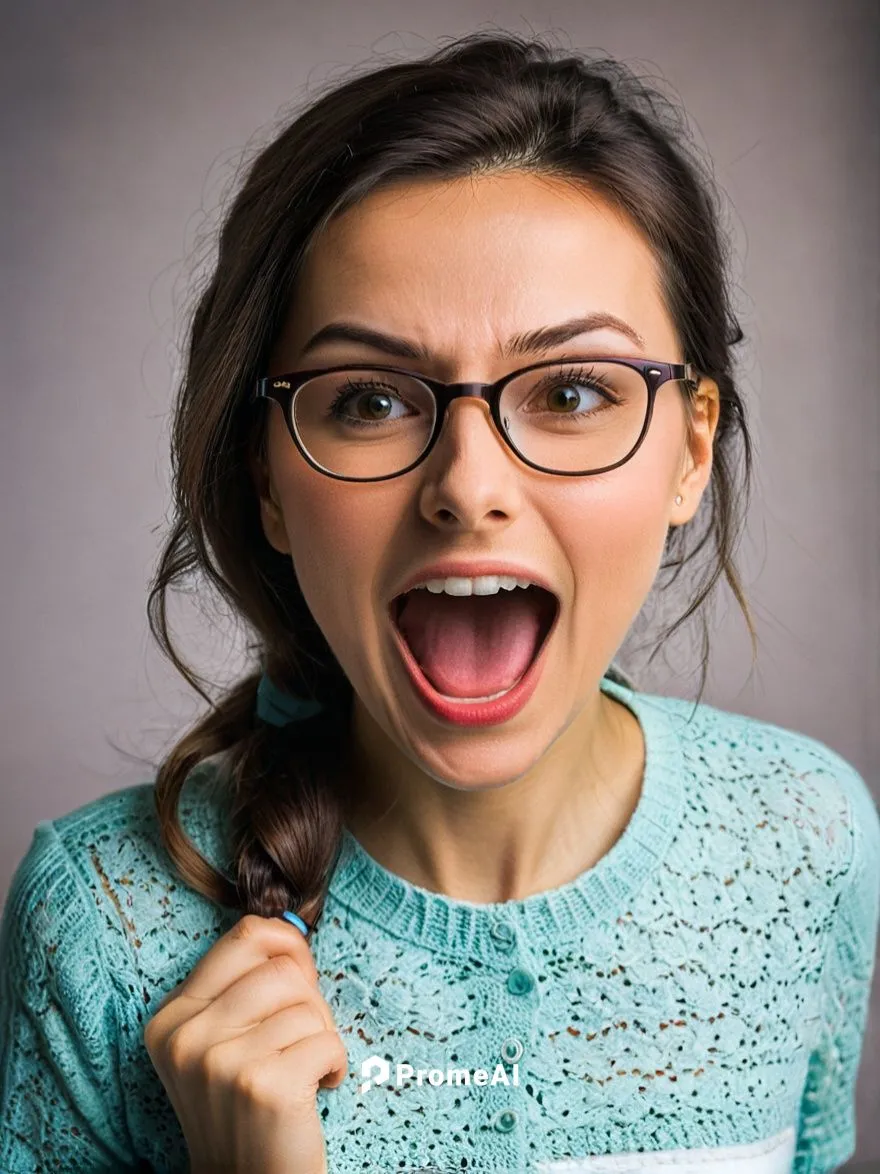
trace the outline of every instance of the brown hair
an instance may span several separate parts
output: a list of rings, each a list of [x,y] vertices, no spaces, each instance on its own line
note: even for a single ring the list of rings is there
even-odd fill
[[[663,567],[677,575],[709,543],[713,551],[687,611],[661,635],[661,643],[700,608],[723,573],[745,617],[755,658],[756,634],[732,557],[750,493],[751,447],[742,401],[732,375],[732,348],[744,338],[731,309],[718,203],[712,179],[691,149],[677,108],[618,61],[585,56],[503,32],[462,36],[420,60],[384,65],[333,88],[296,117],[254,160],[222,224],[217,262],[192,315],[184,373],[174,407],[171,452],[175,514],[148,598],[149,625],[162,650],[212,708],[169,752],[157,769],[155,796],[164,844],[184,882],[221,904],[270,917],[290,908],[313,925],[320,915],[342,832],[350,685],[303,599],[289,557],[274,551],[263,534],[250,461],[265,452],[265,416],[248,399],[285,318],[291,291],[307,249],[329,220],[384,184],[407,177],[444,179],[517,168],[587,184],[617,205],[645,235],[658,259],[663,294],[688,362],[719,385],[720,403],[710,484],[693,521],[669,530]],[[251,629],[258,668],[215,702],[175,650],[167,618],[167,592],[194,572],[199,572]],[[179,791],[195,767],[222,753],[228,774],[235,876],[226,878],[205,860],[182,830],[178,818]],[[325,702],[327,719],[277,729],[254,721],[257,683],[264,668],[281,689]],[[702,614],[702,695],[708,658],[708,627]],[[741,443],[744,459],[739,481],[737,452]]]

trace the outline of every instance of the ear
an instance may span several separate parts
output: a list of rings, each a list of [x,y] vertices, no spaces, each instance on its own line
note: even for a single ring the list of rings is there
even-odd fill
[[[681,504],[672,503],[669,526],[680,526],[691,520],[696,513],[704,491],[711,475],[714,439],[720,411],[720,393],[716,382],[706,377],[701,377],[697,390],[692,393],[691,403],[685,405],[687,436],[681,474],[673,489],[672,496],[681,495]]]
[[[259,456],[252,454],[249,463],[251,473],[259,503],[262,528],[267,541],[278,553],[291,554],[290,547],[284,523],[283,513],[274,483],[269,468]]]

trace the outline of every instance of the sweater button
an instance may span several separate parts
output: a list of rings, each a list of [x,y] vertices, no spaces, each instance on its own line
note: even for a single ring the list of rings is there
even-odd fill
[[[496,1131],[505,1133],[510,1131],[516,1126],[516,1113],[512,1110],[502,1110],[494,1117],[494,1127]]]
[[[530,973],[520,968],[516,968],[509,973],[507,981],[507,988],[512,994],[521,995],[529,993],[535,985],[534,980]]]
[[[510,924],[504,921],[497,921],[490,927],[490,934],[498,948],[506,952],[510,951],[513,947],[515,939],[515,934],[513,929]]]
[[[520,1059],[523,1053],[523,1044],[517,1037],[510,1037],[503,1042],[501,1049],[501,1054],[503,1059],[510,1063],[514,1063]]]

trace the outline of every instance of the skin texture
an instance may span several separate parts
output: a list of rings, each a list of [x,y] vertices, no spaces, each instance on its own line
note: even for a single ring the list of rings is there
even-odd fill
[[[645,757],[640,726],[628,709],[599,692],[599,682],[650,591],[661,561],[668,529],[692,518],[710,476],[718,406],[718,386],[702,379],[689,436],[681,385],[667,382],[658,393],[649,432],[635,456],[614,471],[584,478],[555,477],[524,466],[496,432],[485,402],[455,401],[433,452],[419,467],[391,481],[357,484],[334,480],[309,467],[296,448],[277,405],[270,412],[267,466],[254,466],[266,539],[290,557],[307,602],[355,690],[352,730],[354,795],[347,825],[379,863],[416,884],[461,899],[486,903],[520,898],[564,884],[597,862],[618,840],[639,800]],[[535,361],[597,355],[683,361],[681,345],[661,295],[655,256],[632,224],[594,192],[551,178],[511,173],[445,182],[400,183],[373,194],[333,222],[315,242],[296,285],[289,316],[271,357],[268,375],[351,362],[382,362],[449,381],[492,380]],[[483,729],[449,727],[423,708],[410,684],[391,637],[386,607],[406,576],[445,556],[510,558],[545,571],[561,600],[561,614],[540,682],[529,704],[510,721]],[[512,335],[601,310],[625,319],[644,339],[642,348],[607,326],[548,351],[505,361],[501,350]],[[318,328],[341,318],[407,338],[429,350],[430,361],[405,358],[350,341],[325,342],[303,355],[306,342]]]

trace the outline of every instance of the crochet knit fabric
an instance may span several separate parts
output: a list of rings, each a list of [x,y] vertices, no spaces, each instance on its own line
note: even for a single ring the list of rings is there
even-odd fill
[[[643,729],[647,757],[639,802],[621,836],[596,865],[559,888],[498,904],[467,903],[417,886],[386,870],[345,830],[321,920],[309,939],[321,984],[348,1054],[349,1071],[340,1087],[317,1092],[330,1174],[402,1171],[530,1172],[665,1169],[702,1169],[768,1170],[812,1174],[836,1169],[855,1149],[854,1090],[867,1016],[880,908],[880,816],[863,777],[833,750],[808,736],[702,704],[642,693],[606,676],[601,688],[634,711]],[[241,914],[213,904],[181,882],[160,842],[151,781],[104,796],[60,818],[40,823],[14,878],[1,923],[0,1170],[186,1172],[189,1158],[178,1121],[144,1047],[142,1030],[164,996]],[[227,793],[217,766],[194,771],[182,792],[181,822],[204,856],[230,876]]]

